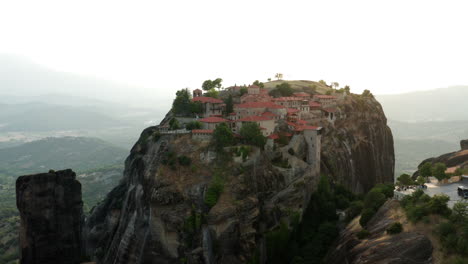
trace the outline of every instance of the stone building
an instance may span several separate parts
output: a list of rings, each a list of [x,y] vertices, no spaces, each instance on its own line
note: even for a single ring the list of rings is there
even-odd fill
[[[203,129],[206,130],[214,130],[219,124],[224,123],[228,123],[229,121],[229,120],[219,117],[212,116],[210,117],[203,118],[197,121],[201,122],[203,125]]]
[[[224,111],[226,106],[224,102],[222,100],[210,97],[198,96],[192,99],[193,102],[199,102],[201,103],[203,108],[203,112],[202,116],[207,117],[209,117],[215,115],[222,115]]]

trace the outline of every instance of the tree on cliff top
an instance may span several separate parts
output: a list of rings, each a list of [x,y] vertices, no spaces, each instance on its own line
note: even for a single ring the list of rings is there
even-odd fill
[[[404,174],[400,175],[397,179],[397,182],[401,185],[406,186],[410,185],[414,185],[414,181],[412,179],[410,175],[406,174]]]
[[[229,95],[227,99],[225,100],[226,108],[226,114],[229,114],[233,112],[234,110],[234,106],[233,99],[232,95]]]
[[[183,89],[176,92],[176,97],[173,102],[172,109],[172,110],[175,115],[182,116],[190,116],[194,113],[201,113],[202,111],[202,106],[200,102],[192,102],[191,99],[191,95],[187,88]]]
[[[222,83],[222,79],[220,78],[218,78],[214,80],[208,80],[204,81],[202,85],[202,89],[206,91],[217,88],[217,89],[221,89]]]
[[[213,133],[213,139],[215,147],[219,150],[220,150],[225,147],[232,145],[234,141],[234,137],[232,132],[230,128],[228,127],[226,123],[220,123],[215,129]]]
[[[285,97],[290,96],[292,95],[294,91],[291,87],[289,83],[284,82],[276,86],[275,89],[271,90],[269,93],[271,96],[276,97],[281,97],[281,96]]]
[[[248,144],[254,145],[263,148],[266,143],[267,139],[266,138],[263,134],[258,124],[253,122],[249,122],[242,125],[242,127],[240,131],[240,134],[244,141]]]

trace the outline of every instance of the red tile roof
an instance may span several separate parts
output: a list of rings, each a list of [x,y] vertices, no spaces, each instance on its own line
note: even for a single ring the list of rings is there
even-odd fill
[[[222,100],[210,97],[199,96],[201,97],[196,97],[192,99],[193,102],[197,102],[198,101],[204,103],[225,103]]]
[[[303,120],[297,120],[296,122],[300,124],[307,124],[307,121]]]
[[[249,103],[238,104],[233,107],[236,108],[270,108],[275,109],[284,108],[283,106],[275,104],[276,103],[270,102],[247,102]]]
[[[207,117],[199,120],[200,122],[209,123],[220,123],[226,122],[230,121],[223,118],[217,117],[210,116],[212,117]]]
[[[321,99],[337,99],[337,97],[330,95],[314,95],[314,98]]]
[[[211,134],[215,131],[213,130],[208,130],[210,129],[205,130],[201,129],[196,129],[198,130],[192,130],[192,134]]]
[[[262,113],[262,116],[269,117],[275,117],[276,115],[274,113],[270,112],[267,111],[267,112]]]
[[[261,88],[259,86],[255,85],[250,85],[249,88]]]
[[[279,136],[276,134],[272,134],[268,136],[268,138],[273,139],[279,139]]]
[[[309,101],[309,106],[315,108],[319,108],[321,107],[321,103],[313,101]]]
[[[251,122],[262,121],[266,121],[271,120],[270,118],[262,116],[258,116],[252,115],[254,116],[249,116],[242,118],[238,120],[235,121],[238,122]]]
[[[198,92],[202,92],[202,90],[200,89],[195,89],[194,91]]]
[[[287,113],[296,113],[300,111],[297,109],[292,108],[288,108],[287,111]]]

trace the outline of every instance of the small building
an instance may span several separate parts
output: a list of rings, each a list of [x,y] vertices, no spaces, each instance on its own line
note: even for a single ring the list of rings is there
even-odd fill
[[[203,91],[200,89],[196,89],[194,90],[193,91],[193,95],[194,99],[195,97],[199,97],[203,96]]]
[[[250,85],[247,90],[248,90],[248,94],[251,95],[259,95],[260,93],[261,88],[258,86],[254,85]]]
[[[262,130],[263,136],[267,136],[271,135],[274,131],[275,127],[275,120],[267,117],[254,115],[253,116],[249,116],[236,120],[236,130],[238,133],[241,129],[243,124],[248,123],[253,123],[251,122],[257,123]]]
[[[308,100],[312,97],[311,96],[309,93],[303,92],[297,92],[293,93],[294,98],[295,97],[299,97],[303,99],[304,100]]]
[[[336,114],[337,110],[334,108],[323,108],[322,110],[324,114],[325,118],[326,117],[329,122],[333,123],[336,119]]]
[[[194,102],[198,102],[202,103],[203,111],[203,115],[204,117],[208,117],[214,115],[222,115],[222,114],[225,109],[225,104],[222,100],[210,97],[200,96],[196,97],[195,97],[191,100]]]
[[[319,102],[322,106],[323,107],[328,108],[332,107],[336,107],[337,102],[337,98],[336,96],[328,95],[314,95],[313,98],[314,101]]]
[[[192,130],[192,139],[198,140],[201,141],[210,141],[212,138],[214,130],[208,129],[200,129],[198,130]]]
[[[197,121],[201,122],[203,125],[203,129],[208,130],[214,130],[219,124],[224,123],[228,123],[229,121],[229,120],[219,117],[212,116],[210,117],[203,118]]]

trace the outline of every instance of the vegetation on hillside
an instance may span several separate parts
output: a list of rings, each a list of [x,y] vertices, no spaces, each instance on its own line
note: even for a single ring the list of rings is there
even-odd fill
[[[436,215],[441,216],[441,219],[437,225],[433,226],[433,230],[441,242],[442,248],[448,259],[447,263],[468,263],[468,203],[464,202],[457,202],[452,209],[448,208],[447,203],[450,197],[443,195],[437,195],[430,197],[421,190],[417,190],[411,195],[405,196],[401,203],[409,220],[415,223],[420,221],[429,222],[429,215]]]

